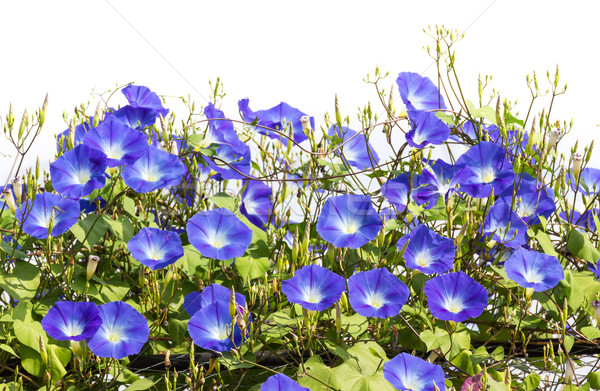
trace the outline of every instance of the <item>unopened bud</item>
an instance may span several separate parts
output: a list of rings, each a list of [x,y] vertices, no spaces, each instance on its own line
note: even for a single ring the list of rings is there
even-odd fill
[[[236,312],[237,306],[235,296],[235,289],[232,285],[231,290],[229,306],[229,312],[232,320],[236,318]]]
[[[87,278],[88,282],[92,276],[95,272],[99,263],[100,259],[98,256],[94,255],[90,255],[88,258],[87,271],[86,279]]]
[[[170,355],[170,350],[167,350],[165,354],[165,360],[164,358],[165,366],[167,368],[171,366]]]
[[[72,119],[69,123],[69,128],[67,142],[67,147],[68,149],[72,149],[74,147],[75,143],[75,126],[73,122],[73,120]]]
[[[175,141],[176,140],[171,140],[170,144],[169,153],[173,154],[174,155],[178,156],[179,152],[177,144]]]
[[[19,140],[22,138],[24,131],[28,124],[28,113],[26,109],[25,109],[19,128],[18,134],[18,138]]]
[[[497,100],[496,109],[496,116],[497,124],[501,132],[503,140],[507,140],[506,126],[504,120],[504,116],[502,110],[502,103],[500,95],[499,95]]]
[[[46,94],[44,102],[39,114],[39,125],[41,128],[45,122],[45,116],[48,103],[48,94]]]
[[[44,341],[42,335],[39,335],[39,344],[40,354],[43,362],[47,367],[48,363],[48,358],[46,349]]]
[[[581,171],[582,162],[583,158],[582,154],[578,153],[575,153],[572,157],[573,161],[572,165],[573,173],[576,178],[580,176],[579,175]]]
[[[10,188],[6,188],[2,190],[2,197],[4,200],[6,204],[13,213],[15,212],[16,208],[15,202],[12,191]]]
[[[561,130],[558,128],[556,128],[551,130],[550,135],[548,140],[547,151],[548,152],[557,145],[558,141],[559,138],[561,134]]]
[[[339,103],[338,98],[336,93],[335,95],[335,110],[336,120],[337,124],[340,129],[340,133],[341,132],[342,122],[342,117],[341,112],[339,107]]]
[[[94,127],[94,128],[98,126],[100,122],[102,114],[102,106],[101,108],[102,103],[103,102],[99,101],[95,111],[94,117],[92,123],[92,127]]]
[[[594,300],[596,301],[592,301],[590,305],[592,306],[594,312],[594,316],[597,322],[597,325],[599,329],[600,327],[600,300]]]
[[[22,198],[23,193],[22,190],[22,182],[20,177],[16,176],[13,180],[12,183],[12,187],[17,204],[20,205]]]

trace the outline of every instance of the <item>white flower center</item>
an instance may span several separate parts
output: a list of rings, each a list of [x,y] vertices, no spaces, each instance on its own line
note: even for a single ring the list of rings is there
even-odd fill
[[[453,313],[457,313],[463,310],[464,306],[464,303],[458,298],[454,296],[450,297],[448,297],[445,302],[444,306],[448,311]]]
[[[76,175],[76,180],[77,180],[79,184],[84,184],[88,182],[90,180],[91,176],[89,169],[81,169]]]
[[[70,324],[63,330],[65,334],[71,337],[74,337],[79,335],[83,332],[83,328],[78,324]]]
[[[384,300],[384,299],[381,294],[377,293],[373,293],[369,298],[368,296],[367,303],[370,305],[375,308],[379,308],[383,306]]]
[[[305,293],[305,301],[309,303],[319,303],[322,299],[322,297],[321,292],[313,288],[309,288]]]
[[[118,342],[120,339],[120,335],[118,333],[112,332],[111,332],[108,337],[108,340],[112,342]]]
[[[347,234],[353,234],[357,231],[358,227],[358,224],[354,221],[350,221],[348,222],[347,222],[344,229]]]
[[[491,167],[486,167],[481,171],[480,176],[482,181],[487,184],[495,180],[495,172],[493,168]]]
[[[422,251],[415,257],[415,261],[419,266],[423,267],[427,267],[430,263],[432,261],[432,257],[430,253],[427,251]]]
[[[157,166],[150,166],[143,169],[142,169],[140,173],[143,180],[149,182],[154,182],[158,181],[161,177],[161,174]]]
[[[542,280],[542,276],[538,273],[535,271],[529,270],[525,272],[524,276],[526,280],[530,283],[540,283]]]
[[[124,154],[124,152],[120,145],[111,144],[105,148],[105,152],[108,158],[113,159],[117,159],[115,160],[121,159]]]

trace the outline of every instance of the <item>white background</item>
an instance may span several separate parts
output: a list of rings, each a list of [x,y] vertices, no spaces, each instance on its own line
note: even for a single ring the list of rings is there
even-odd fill
[[[227,95],[223,108],[228,116],[237,118],[237,100],[248,96],[253,110],[269,108],[283,100],[316,118],[317,126],[322,124],[323,112],[333,112],[334,93],[338,93],[343,113],[355,121],[357,109],[369,101],[378,108],[372,86],[363,83],[363,77],[377,67],[391,71],[388,88],[400,71],[414,71],[434,78],[436,69],[422,47],[432,42],[421,30],[428,25],[441,24],[466,32],[466,37],[457,47],[457,69],[467,96],[477,101],[477,74],[493,74],[493,87],[501,91],[503,97],[519,101],[520,111],[525,113],[529,98],[524,76],[535,69],[543,82],[547,70],[560,64],[562,82],[568,82],[568,92],[556,102],[552,120],[574,118],[573,134],[563,141],[562,150],[567,152],[577,138],[581,143],[591,141],[599,131],[598,98],[600,83],[598,57],[600,5],[596,2],[518,1],[347,1],[260,2],[256,1],[109,1],[21,1],[0,3],[0,115],[4,118],[12,101],[18,124],[25,108],[32,112],[41,105],[47,91],[51,97],[41,141],[28,160],[31,165],[38,153],[46,166],[55,153],[53,136],[67,127],[61,118],[64,110],[70,115],[80,102],[95,101],[92,91],[101,92],[129,82],[147,86],[160,95],[179,96],[190,94],[200,107],[209,95],[208,80],[222,77]],[[0,156],[0,182],[4,182],[12,163],[12,158]],[[0,152],[15,156],[7,140],[0,137]],[[593,165],[600,168],[600,150],[593,154]],[[113,106],[127,103],[119,93]],[[168,99],[166,106],[176,107],[175,99]],[[96,105],[92,102],[88,114],[92,115]]]

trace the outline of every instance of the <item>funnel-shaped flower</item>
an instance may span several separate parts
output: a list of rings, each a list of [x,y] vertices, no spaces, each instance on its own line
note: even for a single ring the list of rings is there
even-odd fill
[[[213,283],[207,287],[201,292],[195,291],[188,294],[184,297],[184,308],[189,315],[192,316],[198,311],[204,307],[216,301],[223,301],[229,304],[231,295],[231,290],[221,285]],[[235,292],[236,303],[239,311],[242,313],[246,303],[246,299],[241,293]]]
[[[342,157],[350,165],[360,170],[363,170],[377,165],[379,161],[379,158],[375,150],[365,138],[364,133],[359,134],[355,131],[344,126],[343,126],[341,132],[338,126],[331,126],[328,131],[329,136],[337,135],[342,141],[343,145],[336,152],[337,155]]]
[[[419,224],[416,228],[400,239],[397,243],[397,247],[400,251],[408,241],[409,241],[403,256],[406,263],[406,267],[418,270],[426,274],[436,273],[440,274],[452,269],[454,261],[455,251],[454,240],[441,236],[423,224]]]
[[[141,263],[153,270],[157,270],[165,267],[175,262],[184,255],[181,239],[175,232],[153,228],[144,227],[128,242],[127,247],[133,257]]]
[[[438,145],[447,140],[450,134],[450,129],[447,124],[446,124],[437,117],[435,112],[419,111],[409,111],[408,113],[412,126],[411,130],[405,134],[407,142],[411,147],[418,148],[422,148],[430,144]]]
[[[108,357],[120,359],[130,355],[139,353],[143,346],[147,342],[149,335],[149,329],[148,324],[144,316],[127,303],[120,301],[105,304],[98,307],[99,315],[102,320],[102,324],[94,336],[87,342],[93,353],[100,357]]]
[[[280,373],[281,374],[274,375],[268,378],[263,384],[260,389],[260,391],[310,391],[310,389],[299,385],[296,381],[285,375]]]
[[[597,195],[600,191],[600,169],[593,168],[587,167],[581,171],[579,179],[579,190],[583,195],[590,196]],[[570,175],[571,183],[573,190],[574,190],[576,186],[577,180],[576,178]]]
[[[251,152],[249,146],[243,143],[243,147],[238,147],[238,149],[242,149],[242,151],[238,152],[232,147],[226,144],[224,144],[217,148],[215,156],[207,158],[206,159],[210,168],[220,175],[213,177],[216,179],[246,179],[250,175],[251,161]]]
[[[232,212],[224,208],[220,208],[212,210],[200,212],[188,220],[186,228],[189,241],[203,256],[220,260],[226,260],[244,255],[245,252],[252,240],[252,230],[247,226]]]
[[[540,224],[539,216],[550,217],[556,209],[554,201],[554,194],[553,190],[540,183],[534,178],[527,173],[523,173],[516,193],[516,213],[526,224],[531,225]],[[513,189],[510,185],[504,192],[499,195],[503,201],[511,205],[513,194]]]
[[[295,276],[282,282],[282,291],[286,296],[289,302],[298,304],[308,310],[321,311],[327,308],[340,299],[342,293],[345,289],[346,283],[343,277],[322,267],[315,264],[311,264],[296,271]]]
[[[188,331],[195,344],[207,350],[221,351],[229,351],[242,343],[242,334],[237,321],[233,327],[233,334],[231,331],[233,322],[229,309],[229,303],[225,301],[216,301],[205,306],[194,314],[188,323]]]
[[[148,146],[141,157],[135,161],[133,165],[125,167],[122,173],[123,179],[126,185],[130,187],[135,191],[139,193],[146,193],[151,192],[157,189],[169,187],[179,184],[186,173],[185,165],[181,162],[177,156],[161,150],[155,147]]]
[[[454,166],[439,159],[431,163],[431,168],[424,168],[421,175],[418,180],[418,185],[414,190],[414,198],[418,204],[423,204],[428,203],[427,208],[433,208],[436,204],[439,197],[442,196],[445,200],[458,188],[458,183],[455,177],[455,173]]]
[[[481,198],[489,196],[493,190],[496,195],[500,193],[513,184],[514,176],[512,165],[505,157],[505,149],[490,142],[482,142],[473,146],[466,152],[460,156],[455,165],[457,169],[457,180],[460,185],[460,189],[472,197]]]
[[[394,386],[397,390],[424,391],[433,391],[435,386],[441,390],[445,389],[445,377],[442,367],[428,362],[419,358],[406,353],[401,353],[389,361],[384,364],[383,372],[384,378]]]
[[[224,112],[214,107],[213,103],[210,101],[204,110],[205,117],[209,120],[209,124],[202,141],[202,146],[208,147],[212,144],[227,145],[232,148],[235,153],[242,155],[244,154],[247,148],[245,143],[241,142],[234,128],[233,122],[225,117]]]
[[[277,133],[268,131],[265,127],[275,130],[289,136],[289,126],[293,127],[293,138],[296,143],[300,143],[308,138],[304,133],[301,118],[306,114],[284,102],[267,110],[252,111],[249,107],[249,99],[246,98],[239,101],[238,106],[245,122],[252,123],[256,120],[256,125],[261,125],[254,128],[258,133],[266,135],[271,138],[280,140],[282,144],[287,145],[288,139],[285,137],[280,137]],[[310,117],[311,128],[314,129],[314,117]]]
[[[401,72],[396,81],[399,91],[401,97],[408,110],[435,110],[440,108],[445,109],[445,103],[437,87],[428,77],[424,77],[416,73],[408,72]]]
[[[135,108],[146,108],[154,110],[157,114],[161,114],[165,118],[167,115],[169,110],[164,108],[160,99],[157,94],[153,92],[148,88],[144,86],[128,85],[121,90],[121,91],[128,101],[129,105]]]
[[[564,277],[563,269],[559,261],[556,257],[532,250],[528,250],[523,248],[519,248],[506,260],[504,267],[508,277],[524,288],[533,288],[534,291],[539,292],[555,287]]]
[[[152,126],[156,121],[157,113],[155,110],[148,108],[140,108],[127,105],[113,112],[107,112],[105,120],[109,119],[135,129],[140,130],[144,129],[149,126]],[[145,142],[147,144],[146,139]]]
[[[270,187],[260,181],[252,180],[247,182],[244,192],[242,194],[242,202],[240,208],[240,212],[250,220],[253,224],[262,229],[267,223],[272,213],[273,206],[271,200],[272,191]]]
[[[56,340],[66,340],[79,341],[93,337],[99,328],[102,322],[96,304],[88,302],[59,301],[55,303],[41,321],[41,325],[48,335]]]
[[[107,163],[105,154],[97,150],[88,147],[84,145],[78,145],[55,160],[50,166],[50,171],[53,188],[60,194],[69,198],[79,198],[87,196],[95,189],[101,189],[104,185],[106,180],[105,171],[107,167]]]
[[[382,226],[381,219],[373,207],[369,196],[363,195],[343,195],[328,198],[325,203],[322,209],[317,222],[317,231],[325,241],[341,248],[346,247],[354,249],[361,247],[377,236]]]
[[[411,191],[410,178],[408,173],[401,173],[399,176],[388,181],[381,186],[381,192],[388,201],[389,203],[393,205],[400,211],[404,210],[410,201],[409,195]]]
[[[143,155],[145,151],[148,147],[147,142],[147,136],[140,132],[133,129],[128,126],[113,120],[109,120],[104,122],[95,128],[86,133],[82,140],[84,144],[105,154],[107,159],[107,163],[109,167],[113,167],[121,165],[130,165]]]
[[[361,315],[367,317],[387,318],[397,315],[401,310],[408,298],[409,290],[407,286],[385,268],[380,268],[357,273],[352,276],[348,279],[348,295],[349,301],[353,309]]]
[[[460,271],[438,276],[426,282],[424,288],[424,292],[427,298],[428,304],[433,316],[439,319],[448,321],[461,322],[467,319],[478,317],[483,311],[487,305],[488,301],[488,295],[486,290],[483,286],[463,272]]]
[[[66,199],[58,195],[46,192],[37,195],[30,210],[25,209],[27,204],[22,204],[20,209],[16,209],[16,219],[21,222],[24,232],[37,239],[43,239],[47,238],[50,225],[53,219],[51,236],[59,236],[76,224],[80,214],[80,206],[77,201]]]
[[[498,201],[490,208],[483,227],[483,233],[486,235],[493,235],[493,239],[507,247],[514,249],[519,248],[527,242],[527,226],[522,220],[511,208],[510,204],[502,201]]]

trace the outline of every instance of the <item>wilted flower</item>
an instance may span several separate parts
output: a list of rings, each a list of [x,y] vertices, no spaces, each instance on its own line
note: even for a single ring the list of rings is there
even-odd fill
[[[478,317],[483,311],[487,305],[488,301],[488,296],[487,291],[483,286],[463,272],[460,271],[435,277],[425,283],[424,290],[428,304],[433,316],[439,319],[448,321],[461,322],[467,319]]]
[[[442,367],[428,362],[419,358],[406,353],[401,353],[389,361],[384,364],[383,373],[385,379],[392,384],[395,388],[400,390],[421,391],[434,391],[434,386],[441,390],[445,389],[445,377]]]
[[[298,304],[308,310],[321,311],[327,308],[340,299],[342,293],[345,289],[346,283],[343,277],[327,269],[315,264],[311,264],[296,271],[295,276],[282,282],[282,291],[286,296],[289,302]]]
[[[337,155],[342,157],[350,165],[360,170],[367,169],[372,167],[378,164],[379,158],[374,148],[367,141],[364,134],[357,134],[357,132],[344,126],[343,126],[341,132],[339,126],[331,126],[328,131],[328,135],[331,136],[335,135],[339,137],[343,143],[336,152]]]
[[[80,211],[79,204],[77,201],[66,199],[58,195],[46,192],[37,195],[30,210],[26,210],[27,205],[23,203],[20,209],[16,209],[16,219],[21,222],[23,230],[26,233],[37,239],[44,239],[48,237],[49,229],[52,225],[51,235],[56,237],[61,235],[78,222]]]
[[[149,145],[142,155],[131,166],[126,166],[122,173],[123,179],[126,185],[130,187],[135,191],[139,193],[146,193],[151,192],[157,189],[171,187],[179,184],[186,173],[185,165],[180,161],[178,157]]]
[[[419,224],[416,229],[412,230],[397,242],[397,249],[402,249],[408,240],[408,244],[403,256],[406,262],[406,267],[418,270],[426,274],[436,273],[440,274],[452,269],[454,261],[455,251],[454,240],[441,236],[423,224]]]
[[[536,251],[519,248],[505,262],[504,267],[508,277],[524,288],[532,288],[534,291],[539,292],[552,288],[558,284],[564,277],[563,269],[559,261],[556,257]]]
[[[55,160],[50,166],[50,171],[53,188],[60,194],[69,198],[79,198],[87,196],[95,189],[100,189],[104,186],[106,179],[105,171],[107,167],[106,155],[98,150],[90,148],[84,145],[78,145]]]
[[[305,387],[300,386],[298,383],[289,377],[281,373],[269,377],[261,387],[259,391],[310,391],[310,389]]]
[[[348,298],[353,309],[362,316],[369,317],[387,318],[397,315],[401,310],[408,298],[409,290],[407,286],[385,268],[379,268],[357,273],[348,279]]]
[[[175,232],[153,228],[144,227],[128,242],[127,247],[133,257],[141,263],[153,270],[157,270],[165,267],[175,262],[183,256],[184,252],[181,240]]]
[[[96,304],[87,302],[60,301],[55,303],[41,321],[41,325],[48,335],[56,340],[66,340],[79,341],[93,337],[102,323]]]
[[[408,72],[401,72],[396,81],[399,91],[401,97],[408,110],[435,110],[440,108],[444,109],[446,108],[443,97],[441,96],[437,87],[428,77],[424,77],[416,73]]]

